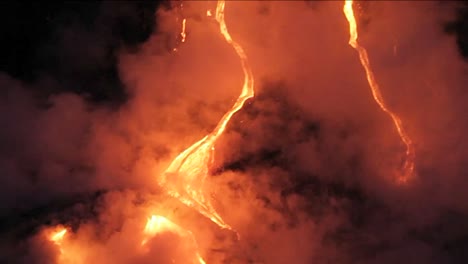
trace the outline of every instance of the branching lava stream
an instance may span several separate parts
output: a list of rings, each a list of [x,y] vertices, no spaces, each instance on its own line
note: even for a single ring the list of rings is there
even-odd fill
[[[406,147],[406,155],[404,164],[402,168],[402,171],[397,180],[402,183],[406,182],[414,175],[414,166],[415,152],[412,140],[404,129],[400,117],[390,110],[388,108],[384,102],[379,86],[372,71],[366,49],[361,46],[357,41],[358,37],[357,25],[353,9],[353,0],[345,0],[343,11],[348,21],[350,34],[349,45],[356,49],[359,54],[360,61],[365,70],[367,79],[372,92],[373,97],[376,102],[383,111],[390,116],[395,126],[402,141]]]
[[[245,53],[243,49],[229,34],[225,20],[225,0],[218,0],[214,17],[218,24],[220,33],[228,44],[234,49],[240,60],[244,76],[242,90],[234,105],[223,116],[213,131],[178,154],[158,180],[160,185],[168,194],[212,221],[220,227],[234,231],[232,227],[225,222],[212,205],[209,194],[205,191],[204,184],[206,179],[209,175],[209,170],[212,165],[216,142],[225,130],[227,125],[235,113],[241,109],[246,101],[254,96],[254,78]],[[343,10],[349,23],[350,35],[349,44],[358,51],[361,63],[365,70],[368,82],[375,100],[382,110],[391,117],[401,139],[406,146],[406,158],[402,174],[398,180],[405,182],[414,172],[414,148],[411,140],[403,128],[401,120],[398,116],[388,109],[384,102],[377,83],[371,70],[367,52],[357,41],[358,36],[356,22],[353,11],[353,0],[346,0]],[[195,259],[183,261],[187,263],[192,262],[206,264],[199,252],[196,240],[191,231],[177,224],[160,213],[158,214],[150,214],[139,239],[141,248],[145,249],[151,239],[160,233],[169,232],[175,234],[191,244],[196,252]],[[78,255],[72,248],[69,252],[65,252],[64,245],[67,228],[59,228],[49,235],[48,239],[60,249],[59,263],[82,263],[76,259]],[[182,22],[181,42],[186,42],[186,21],[185,17]],[[207,16],[212,17],[211,11],[207,11]]]
[[[178,199],[186,205],[196,210],[213,221],[222,228],[232,229],[221,217],[213,207],[207,194],[204,190],[204,183],[206,178],[209,173],[209,168],[212,163],[216,142],[225,129],[232,116],[241,109],[246,100],[254,96],[254,81],[252,72],[248,63],[247,57],[243,49],[238,43],[233,40],[228,31],[224,17],[225,1],[218,1],[216,10],[215,19],[219,24],[220,32],[228,43],[234,48],[240,59],[244,75],[244,81],[241,93],[234,105],[222,118],[214,130],[209,134],[182,152],[176,157],[165,171],[160,183],[168,192],[172,196]]]

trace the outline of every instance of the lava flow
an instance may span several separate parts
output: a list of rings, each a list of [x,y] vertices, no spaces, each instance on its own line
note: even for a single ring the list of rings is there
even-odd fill
[[[196,241],[191,232],[184,229],[162,216],[156,215],[152,215],[148,220],[144,230],[144,234],[145,236],[141,243],[142,247],[147,243],[149,239],[160,233],[167,232],[173,233],[192,242],[193,246],[195,250],[195,262],[202,264],[207,264],[203,259],[198,252],[197,245]]]
[[[234,48],[241,61],[244,77],[244,82],[241,93],[237,100],[230,110],[225,114],[212,132],[179,154],[172,162],[164,173],[160,183],[167,191],[170,195],[178,199],[186,205],[196,210],[208,218],[221,227],[233,230],[224,221],[215,210],[210,201],[203,188],[204,182],[209,172],[209,168],[212,162],[216,140],[221,136],[225,129],[227,124],[231,118],[237,111],[241,109],[246,100],[254,96],[254,82],[252,73],[247,61],[247,57],[242,47],[233,40],[228,32],[224,17],[225,1],[218,1],[215,18],[219,25],[220,32],[228,43]],[[165,217],[158,215],[152,215],[148,220],[146,224],[140,246],[144,247],[152,237],[163,232],[169,232],[177,235],[192,243],[195,254],[195,263],[205,264],[205,262],[198,252],[196,240],[191,232],[174,223]],[[59,263],[67,263],[80,261],[78,259],[69,257],[65,258],[64,253],[70,254],[63,249],[63,241],[64,237],[67,232],[66,228],[60,228],[49,235],[48,239],[56,245],[60,251]],[[186,19],[184,18],[182,22],[181,42],[185,42],[186,32]]]
[[[246,100],[254,96],[254,81],[252,72],[248,63],[247,57],[242,47],[232,39],[228,31],[224,17],[225,1],[220,0],[217,4],[215,19],[219,24],[220,32],[228,43],[234,48],[240,59],[244,75],[244,81],[241,93],[237,100],[230,110],[225,114],[212,132],[183,151],[174,159],[164,173],[160,183],[167,191],[170,195],[178,199],[186,205],[196,210],[211,220],[222,228],[232,229],[221,217],[216,211],[212,205],[208,196],[204,191],[204,182],[209,173],[209,168],[212,163],[215,146],[216,141],[224,131],[228,122],[235,113],[241,109]]]
[[[182,21],[182,29],[180,34],[181,38],[181,42],[184,43],[186,39],[186,19],[185,17]]]
[[[186,25],[187,19],[185,18],[182,19],[181,27],[181,31],[179,34],[179,39],[180,43],[185,43],[186,39]],[[183,11],[183,3],[180,3],[177,8],[181,14]],[[175,47],[174,46],[173,51],[177,52],[179,48]],[[176,19],[178,22],[179,20],[179,14]]]
[[[353,9],[353,0],[345,0],[343,11],[348,21],[350,34],[349,45],[356,49],[359,54],[360,61],[366,73],[367,80],[371,89],[373,97],[381,109],[391,117],[400,137],[406,148],[406,155],[404,164],[402,168],[402,173],[398,178],[398,182],[407,182],[414,173],[414,166],[415,152],[413,143],[409,136],[405,131],[400,117],[388,109],[384,101],[377,82],[371,69],[367,51],[357,42],[358,36],[357,25]]]
[[[63,253],[62,245],[63,239],[66,233],[67,233],[67,229],[65,228],[58,228],[56,231],[52,232],[49,236],[49,240],[53,242],[58,246],[61,253]]]
[[[69,256],[70,252],[69,250],[66,251],[64,247],[65,247],[64,242],[65,237],[68,231],[66,227],[60,226],[58,226],[53,229],[53,231],[47,231],[47,236],[48,240],[54,243],[58,249],[59,250],[59,254],[57,258],[57,262],[59,263],[63,263],[67,264],[72,263],[78,263],[78,260],[73,258]]]

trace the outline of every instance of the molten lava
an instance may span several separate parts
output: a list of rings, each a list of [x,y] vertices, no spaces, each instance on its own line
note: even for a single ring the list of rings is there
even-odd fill
[[[53,231],[47,231],[47,236],[48,240],[54,243],[57,247],[60,253],[57,258],[57,262],[66,264],[73,263],[80,263],[79,260],[70,256],[71,253],[69,249],[65,250],[64,240],[66,235],[68,231],[66,227],[60,226],[56,226]]]
[[[63,227],[60,227],[58,228],[48,236],[48,239],[54,243],[59,249],[60,253],[60,257],[62,258],[64,253],[63,244],[63,239],[66,233],[67,233],[67,229]]]
[[[49,240],[54,242],[56,245],[60,246],[64,237],[67,232],[67,229],[65,228],[61,228],[51,234],[49,237]]]
[[[162,216],[156,215],[152,215],[148,220],[144,230],[144,237],[141,243],[142,247],[153,237],[158,234],[166,232],[174,233],[180,237],[190,240],[193,243],[195,250],[197,249],[197,245],[192,233],[184,229]],[[207,264],[200,255],[197,250],[195,256],[195,262],[202,264]]]
[[[353,0],[345,0],[343,11],[348,21],[350,34],[349,45],[353,47],[359,54],[360,61],[366,73],[367,80],[371,89],[373,97],[381,109],[391,117],[400,137],[406,148],[406,155],[404,164],[402,168],[402,173],[398,178],[398,182],[407,182],[414,173],[414,166],[415,152],[413,143],[409,136],[405,131],[400,117],[388,109],[388,108],[384,102],[383,98],[370,66],[368,55],[366,49],[361,46],[357,41],[358,37],[357,25],[353,9]]]
[[[204,184],[212,164],[216,142],[225,130],[228,123],[234,114],[241,109],[246,101],[254,96],[254,78],[245,53],[242,47],[234,41],[229,33],[225,20],[225,0],[218,0],[214,15],[209,9],[206,15],[215,19],[219,26],[220,33],[228,44],[234,49],[240,60],[244,76],[242,90],[234,105],[223,116],[213,131],[177,155],[168,167],[159,180],[159,184],[172,196],[209,219],[221,228],[232,229],[215,210],[204,188]],[[354,13],[352,0],[345,0],[343,11],[349,23],[350,38],[349,43],[359,54],[360,61],[364,69],[374,99],[380,108],[391,117],[400,137],[406,148],[406,157],[399,180],[405,182],[413,175],[415,154],[413,143],[403,128],[401,119],[386,106],[371,68],[367,52],[357,41],[358,37],[357,25]],[[146,248],[150,239],[159,234],[167,232],[175,234],[191,244],[195,252],[194,260],[183,261],[205,264],[205,262],[199,253],[196,241],[192,233],[171,221],[166,217],[158,215],[152,215],[148,220],[142,234],[140,246]],[[78,263],[80,256],[76,249],[70,248],[70,244],[65,243],[64,239],[67,233],[67,228],[60,227],[48,234],[47,238],[60,249],[59,263]],[[186,19],[183,18],[179,41],[186,42]],[[68,245],[65,253],[64,245]]]
[[[181,42],[184,43],[186,39],[186,19],[185,17],[182,21],[182,29],[180,34],[181,38]]]
[[[225,130],[226,126],[234,114],[241,109],[246,100],[254,96],[254,81],[252,72],[248,63],[246,54],[241,46],[233,40],[228,31],[224,18],[224,14],[225,2],[220,0],[217,4],[215,18],[219,25],[220,32],[228,44],[232,46],[235,50],[240,59],[244,75],[244,81],[241,93],[230,110],[225,114],[212,132],[176,156],[164,173],[160,183],[167,191],[170,195],[178,199],[186,205],[196,210],[208,218],[221,227],[233,230],[224,221],[215,210],[204,190],[204,182],[209,172],[209,167],[211,166],[216,142]],[[141,242],[141,246],[145,246],[150,239],[156,235],[165,232],[173,233],[192,242],[195,250],[195,263],[205,264],[205,262],[198,252],[196,241],[192,233],[162,216],[156,215],[152,215],[148,220],[144,230]],[[68,229],[60,227],[49,235],[48,239],[56,244],[60,250],[59,263],[79,263],[79,254],[70,249],[65,252],[63,240]],[[186,19],[182,19],[182,27],[180,35],[182,43],[186,41]],[[211,16],[210,10],[206,16]]]
[[[170,195],[178,199],[186,205],[196,210],[211,220],[222,228],[232,229],[221,217],[213,207],[209,197],[204,190],[204,182],[209,173],[209,169],[212,163],[215,147],[215,143],[225,130],[227,124],[235,113],[241,109],[246,100],[254,96],[254,81],[252,72],[248,63],[247,57],[242,47],[232,39],[229,33],[225,22],[224,15],[225,1],[218,1],[215,16],[216,21],[219,23],[220,32],[226,40],[235,50],[240,59],[244,75],[244,81],[241,93],[237,100],[230,110],[225,114],[212,132],[183,151],[174,159],[164,173],[160,183],[167,191]]]
[[[181,25],[181,30],[179,34],[179,39],[180,43],[185,43],[186,39],[186,25],[187,19],[183,17]],[[183,13],[183,4],[181,1],[179,4],[174,7],[178,8],[178,13]],[[174,46],[173,51],[177,52],[179,48],[175,47]],[[176,19],[176,21],[179,21],[179,15],[182,15],[180,14],[179,14]]]

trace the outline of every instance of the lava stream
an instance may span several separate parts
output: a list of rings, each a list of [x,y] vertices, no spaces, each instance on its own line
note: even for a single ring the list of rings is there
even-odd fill
[[[53,232],[49,235],[49,240],[53,242],[57,245],[59,249],[61,254],[65,253],[64,252],[62,245],[63,243],[63,239],[66,233],[67,233],[67,229],[62,227],[57,227],[57,230]]]
[[[232,39],[229,33],[225,22],[224,15],[225,1],[221,0],[217,2],[215,18],[219,25],[220,32],[228,43],[234,48],[240,59],[244,75],[244,81],[241,93],[237,100],[230,110],[225,114],[212,132],[183,151],[174,159],[164,173],[160,183],[168,192],[172,196],[179,199],[184,204],[196,210],[211,220],[222,228],[232,229],[221,217],[216,211],[212,205],[208,196],[204,191],[204,182],[209,172],[209,168],[212,163],[215,148],[214,146],[217,140],[224,131],[230,119],[237,111],[241,109],[246,100],[254,96],[254,81],[252,72],[248,63],[247,57],[242,47]]]
[[[182,21],[182,29],[180,34],[181,38],[181,42],[184,43],[186,39],[186,19],[185,17]]]
[[[68,228],[61,226],[56,226],[52,231],[48,230],[46,234],[47,234],[47,239],[55,244],[59,251],[59,254],[56,259],[57,263],[69,264],[72,263],[81,263],[79,259],[77,258],[76,257],[76,252],[70,251],[70,249],[65,243],[65,239],[68,232]]]
[[[152,215],[148,220],[144,230],[144,237],[141,243],[142,246],[146,245],[149,239],[160,233],[169,232],[176,234],[181,237],[185,238],[192,242],[195,250],[196,250],[195,255],[195,262],[202,264],[207,264],[200,255],[197,248],[198,248],[195,238],[191,232],[184,229],[162,216],[156,215]]]
[[[350,34],[349,45],[353,47],[359,54],[360,61],[366,73],[367,80],[371,89],[373,97],[381,109],[391,117],[400,137],[406,148],[406,155],[404,164],[402,168],[402,174],[397,180],[401,182],[407,182],[410,177],[413,176],[414,170],[414,166],[415,152],[412,140],[410,138],[403,128],[402,122],[398,115],[389,110],[385,104],[380,90],[370,66],[368,55],[366,49],[357,42],[358,36],[357,25],[353,9],[353,0],[345,0],[343,11],[349,24],[349,30]]]
[[[230,226],[225,223],[215,210],[203,189],[204,182],[209,172],[209,166],[211,165],[216,141],[224,131],[230,119],[237,111],[241,109],[246,100],[254,96],[254,81],[252,72],[248,63],[246,54],[240,45],[233,40],[228,31],[224,18],[224,12],[225,2],[221,0],[217,4],[215,19],[219,24],[220,32],[226,40],[235,50],[240,59],[244,75],[244,82],[241,93],[237,100],[230,110],[225,114],[212,132],[179,154],[165,171],[161,180],[160,184],[165,187],[170,195],[177,198],[183,203],[190,207],[195,209],[221,227],[233,230]],[[152,215],[148,220],[144,231],[141,246],[145,246],[149,239],[161,232],[171,232],[192,241],[198,251],[195,239],[190,231],[184,229],[162,216]],[[49,235],[48,239],[56,245],[60,251],[60,256],[59,263],[74,263],[78,261],[76,254],[70,255],[72,252],[64,249],[63,241],[68,229],[60,227]],[[186,18],[182,22],[181,42],[185,42]],[[202,264],[206,263],[196,250],[195,262]]]

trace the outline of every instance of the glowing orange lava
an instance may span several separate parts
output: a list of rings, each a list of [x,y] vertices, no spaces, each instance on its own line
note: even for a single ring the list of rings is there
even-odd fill
[[[53,231],[47,231],[47,236],[48,240],[52,242],[56,245],[59,250],[60,253],[57,259],[58,264],[59,263],[66,263],[64,264],[72,263],[78,263],[77,259],[73,259],[73,262],[70,260],[70,256],[67,256],[70,254],[69,250],[65,250],[64,240],[66,235],[68,232],[67,228],[62,226],[58,226],[53,229]]]
[[[176,234],[181,237],[185,238],[191,241],[197,251],[195,257],[195,261],[202,264],[207,264],[203,259],[198,252],[197,245],[192,233],[186,230],[162,216],[156,215],[152,215],[148,220],[144,230],[144,237],[141,243],[142,247],[153,237],[158,234],[166,232],[170,232]]]
[[[187,37],[186,30],[186,25],[187,19],[183,17],[181,25],[181,30],[179,34],[180,38],[180,43],[185,43],[186,41],[186,35]],[[178,6],[179,10],[177,11],[182,12],[183,8],[183,3],[180,3]],[[173,51],[177,52],[179,48],[175,47],[174,46]],[[179,17],[178,18],[177,16],[176,21],[179,21]]]
[[[66,233],[67,233],[67,229],[63,227],[60,227],[58,228],[48,236],[49,240],[53,242],[59,249],[61,256],[61,258],[64,253],[63,245],[63,239]]]
[[[223,228],[232,229],[221,217],[216,211],[212,205],[209,197],[204,190],[204,182],[209,173],[209,168],[212,163],[215,148],[214,146],[217,140],[224,131],[228,122],[235,113],[241,109],[246,100],[254,96],[254,81],[252,72],[248,63],[247,57],[242,47],[232,39],[227,29],[224,16],[225,1],[218,1],[215,16],[216,21],[219,22],[220,32],[228,43],[234,48],[240,59],[244,75],[244,82],[241,93],[237,100],[230,110],[224,115],[216,127],[212,132],[183,151],[174,159],[164,173],[160,183],[168,192],[172,196],[177,198],[186,205],[196,210]]]
[[[142,240],[141,244],[144,245],[147,243],[148,239],[152,237],[158,233],[165,232],[171,232],[175,233],[179,235],[183,235],[185,231],[180,228],[180,227],[170,221],[166,218],[162,216],[156,215],[152,215],[148,220],[146,225],[144,231],[145,238]]]
[[[240,59],[244,75],[244,81],[241,93],[232,107],[222,118],[212,132],[183,151],[174,159],[164,173],[160,182],[161,186],[165,188],[170,195],[178,199],[186,205],[196,210],[211,220],[222,228],[232,229],[221,217],[216,211],[212,205],[208,196],[204,190],[204,182],[209,173],[209,167],[211,166],[214,152],[214,145],[225,129],[230,119],[237,111],[241,109],[246,100],[254,96],[254,81],[252,72],[248,63],[247,57],[242,47],[232,39],[228,31],[224,18],[225,1],[220,0],[217,4],[215,18],[219,25],[220,32],[228,44],[232,46],[235,50]],[[152,215],[148,220],[144,230],[141,242],[141,246],[145,246],[150,239],[156,235],[163,232],[171,232],[192,241],[197,251],[195,262],[205,264],[205,262],[198,252],[197,245],[193,234],[189,231],[174,223],[165,217],[158,215]],[[63,257],[64,253],[62,242],[67,230],[64,228],[53,233],[49,236],[49,240],[53,241],[60,249],[61,255],[60,263],[71,263],[67,260],[77,260],[77,255],[71,256],[65,261]],[[186,18],[182,22],[181,42],[185,42],[186,35],[185,31],[186,27]],[[206,15],[211,16],[209,10]]]
[[[366,49],[359,45],[358,40],[357,42],[358,36],[357,25],[353,9],[353,0],[345,0],[343,11],[349,23],[349,30],[350,34],[349,45],[356,49],[359,54],[360,61],[366,73],[367,80],[371,89],[373,97],[381,109],[391,117],[400,137],[406,148],[406,155],[404,164],[402,168],[402,173],[398,178],[398,182],[407,182],[414,173],[414,166],[415,152],[413,143],[409,136],[405,131],[401,119],[397,115],[387,108],[385,104],[380,90],[370,66],[368,55]]]
[[[180,34],[181,38],[181,42],[184,43],[186,39],[186,19],[185,17],[182,21],[182,29]]]
[[[65,228],[61,228],[51,234],[49,237],[49,239],[55,243],[55,244],[60,245],[62,244],[62,241],[64,237],[67,232],[67,229]]]

